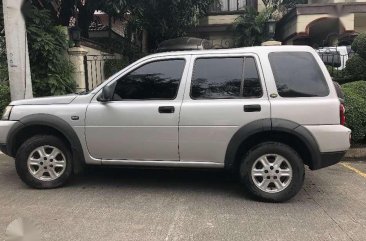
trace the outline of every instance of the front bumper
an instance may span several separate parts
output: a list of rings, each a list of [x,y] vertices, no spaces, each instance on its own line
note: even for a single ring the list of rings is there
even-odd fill
[[[7,154],[6,146],[7,138],[8,134],[10,130],[17,121],[0,121],[0,149],[3,153]]]

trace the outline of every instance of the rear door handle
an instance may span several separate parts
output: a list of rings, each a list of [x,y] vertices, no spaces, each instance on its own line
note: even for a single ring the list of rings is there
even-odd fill
[[[261,110],[261,106],[259,105],[244,105],[244,112],[260,112]]]
[[[159,113],[174,113],[175,111],[175,107],[173,106],[160,106],[159,109]]]

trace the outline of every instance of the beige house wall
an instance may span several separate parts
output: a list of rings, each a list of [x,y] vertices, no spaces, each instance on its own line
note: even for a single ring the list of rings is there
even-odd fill
[[[334,18],[334,16],[329,14],[315,14],[313,15],[301,15],[297,17],[297,23],[296,32],[298,33],[302,32],[306,32],[306,29],[309,24],[316,20],[324,18]],[[345,29],[345,31],[353,31],[355,26],[354,24],[355,20],[354,13],[350,13],[352,14],[347,14],[340,17],[339,18]]]
[[[354,27],[356,32],[361,33],[366,33],[366,13],[356,13],[355,16],[355,22]]]
[[[258,11],[260,12],[264,10],[265,10],[265,6],[262,0],[258,0]]]
[[[325,18],[329,18],[334,17],[328,14],[316,14],[312,15],[301,15],[297,16],[296,29],[296,31],[292,33],[302,33],[306,32],[306,29],[309,24],[314,21],[318,19]]]
[[[325,18],[334,18],[334,16],[329,14],[315,14],[311,15],[300,15],[295,17],[288,22],[286,24],[283,28],[283,31],[280,38],[285,39],[289,36],[296,34],[303,33],[307,33],[308,29],[306,28],[314,21]],[[366,13],[352,13],[343,15],[339,18],[346,32],[356,31],[357,32],[366,32]],[[287,44],[291,43],[293,41],[289,41]]]
[[[216,25],[221,24],[219,25],[226,24],[232,24],[239,15],[237,14],[233,15],[215,15],[204,17],[200,22],[200,24],[205,25]]]

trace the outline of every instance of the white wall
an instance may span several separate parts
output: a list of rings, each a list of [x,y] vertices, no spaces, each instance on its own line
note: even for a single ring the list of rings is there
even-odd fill
[[[355,2],[366,2],[366,0],[308,0],[309,5],[310,4],[321,3],[340,3]]]

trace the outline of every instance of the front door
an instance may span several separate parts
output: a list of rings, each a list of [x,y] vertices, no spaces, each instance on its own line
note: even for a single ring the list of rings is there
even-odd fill
[[[86,115],[86,139],[89,152],[93,158],[115,160],[162,160],[179,161],[178,146],[178,126],[180,110],[184,89],[179,86],[184,86],[184,75],[187,58],[179,58],[177,59],[167,59],[151,60],[142,64],[117,80],[113,100],[106,103],[98,102],[95,97],[88,107]]]

